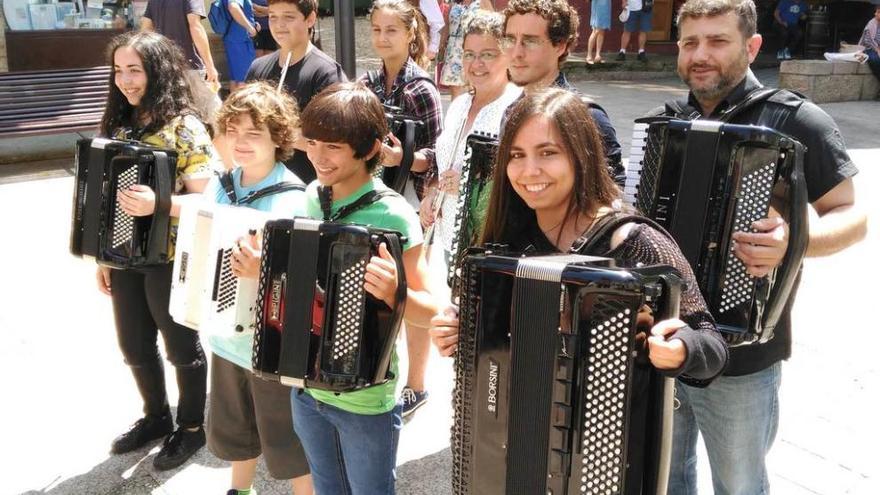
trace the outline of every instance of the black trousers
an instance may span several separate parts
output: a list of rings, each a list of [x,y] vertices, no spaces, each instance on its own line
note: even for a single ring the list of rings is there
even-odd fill
[[[118,342],[126,363],[130,367],[143,400],[145,414],[161,415],[169,410],[165,385],[164,370],[157,344],[158,334],[161,330],[168,360],[175,366],[179,393],[177,423],[180,427],[193,428],[203,424],[206,398],[207,376],[207,363],[197,332],[174,322],[168,311],[171,283],[172,265],[168,264],[160,267],[137,270],[113,270],[111,274],[111,291]]]
[[[802,31],[798,22],[788,26],[784,26],[776,22],[776,26],[782,38],[782,46],[793,52],[796,48],[802,37]]]

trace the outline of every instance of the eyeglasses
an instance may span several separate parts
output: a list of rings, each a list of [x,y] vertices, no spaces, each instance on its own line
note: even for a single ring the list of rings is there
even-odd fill
[[[539,48],[545,43],[551,41],[548,39],[529,37],[523,37],[518,44],[517,40],[514,36],[504,36],[501,41],[501,45],[504,50],[512,50],[519,44],[527,51],[533,51]]]
[[[465,51],[462,55],[462,61],[470,63],[478,59],[484,63],[488,64],[493,62],[501,55],[499,51],[483,51],[478,54],[474,52],[469,51]]]

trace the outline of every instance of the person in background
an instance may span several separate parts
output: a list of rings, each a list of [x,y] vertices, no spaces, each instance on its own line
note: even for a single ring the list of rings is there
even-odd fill
[[[214,114],[221,104],[217,91],[219,87],[219,76],[212,57],[207,34],[201,21],[206,16],[204,0],[149,0],[144,14],[141,20],[141,30],[158,32],[175,42],[182,51],[189,65],[186,75],[192,93],[194,106],[203,122],[209,124],[213,123]]]
[[[630,42],[632,33],[637,33],[638,49],[637,59],[643,62],[647,61],[646,51],[647,33],[652,30],[652,9],[645,5],[646,0],[623,0],[623,9],[628,9],[629,15],[624,24],[624,30],[621,36],[621,41],[620,50],[615,60],[622,61],[626,60],[626,50]]]
[[[864,49],[864,53],[868,58],[867,63],[874,74],[880,81],[880,5],[875,6],[874,16],[866,25],[859,43]]]
[[[792,58],[791,54],[796,48],[802,37],[802,30],[800,26],[801,21],[805,20],[807,15],[807,4],[801,0],[780,0],[774,12],[774,18],[775,24],[782,37],[782,47],[777,51],[776,60],[788,60]]]
[[[591,15],[590,19],[591,33],[588,40],[586,59],[586,64],[604,63],[601,53],[606,31],[610,29],[611,23],[611,0],[591,0]]]
[[[259,27],[258,33],[254,39],[255,55],[258,58],[270,53],[278,48],[277,44],[271,34],[269,27],[269,19],[268,0],[252,0],[253,4],[254,14],[255,19]]]
[[[442,35],[442,31],[445,25],[445,20],[439,4],[439,0],[418,0],[417,6],[423,15],[429,27],[429,36],[427,53],[427,57],[431,60],[435,60],[440,44]]]
[[[446,26],[441,44],[441,49],[443,67],[440,76],[440,84],[448,87],[452,99],[463,93],[466,89],[462,73],[462,47],[466,23],[469,17],[479,9],[492,11],[493,7],[489,0],[454,0],[448,11]]]
[[[230,27],[223,39],[229,70],[229,88],[230,92],[234,91],[244,84],[248,70],[256,56],[253,38],[257,36],[260,26],[255,20],[252,0],[228,0],[228,9],[234,22],[230,23]]]

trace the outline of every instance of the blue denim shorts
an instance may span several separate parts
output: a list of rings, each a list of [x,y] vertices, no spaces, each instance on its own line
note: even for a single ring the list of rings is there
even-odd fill
[[[638,11],[630,11],[629,17],[625,23],[624,28],[625,31],[630,33],[639,31],[646,33],[652,31],[652,12],[645,13],[640,10]]]

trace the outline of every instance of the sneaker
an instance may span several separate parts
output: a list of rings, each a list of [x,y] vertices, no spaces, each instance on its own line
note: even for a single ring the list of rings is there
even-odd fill
[[[111,453],[116,454],[121,454],[133,451],[138,449],[150,442],[164,437],[173,431],[173,423],[169,412],[161,416],[149,415],[140,419],[131,426],[128,431],[114,439],[111,446]]]
[[[616,60],[619,61],[625,61],[626,59],[626,55],[624,51],[619,51],[619,52],[616,57]]]
[[[789,48],[785,48],[783,52],[783,56],[785,60],[790,60],[792,57]]]
[[[153,465],[155,469],[162,471],[176,468],[183,464],[194,454],[207,443],[206,441],[204,429],[200,427],[197,431],[189,431],[184,428],[179,428],[166,438],[162,448],[154,460]]]
[[[776,59],[779,60],[784,60],[784,50],[781,49],[777,51],[776,55]]]
[[[646,52],[642,51],[640,52],[639,52],[637,56],[637,60],[643,62],[647,62],[647,59]]]
[[[402,391],[401,397],[403,405],[402,412],[402,417],[406,418],[427,402],[429,392],[425,391],[418,392],[407,386]]]

